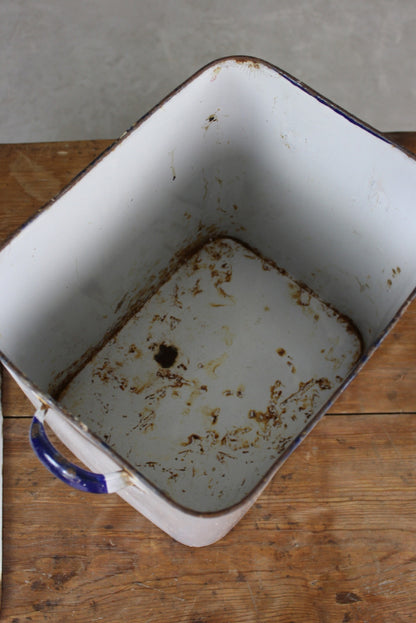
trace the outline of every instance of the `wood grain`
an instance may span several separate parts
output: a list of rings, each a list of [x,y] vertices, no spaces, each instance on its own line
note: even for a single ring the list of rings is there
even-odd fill
[[[226,538],[210,547],[194,550],[174,542],[116,496],[92,496],[73,491],[49,475],[32,453],[27,442],[28,419],[8,418],[5,430],[5,523],[3,609],[3,621],[73,621],[89,623],[96,621],[148,621],[154,623],[297,622],[415,621],[416,541],[416,485],[414,463],[416,439],[416,418],[410,415],[388,414],[326,417],[292,456],[254,507]]]
[[[258,502],[228,536],[211,547],[196,550],[177,544],[116,496],[93,496],[69,489],[50,475],[35,457],[27,440],[32,407],[8,375],[4,374],[3,392],[4,424],[4,520],[3,599],[0,620],[10,623],[50,621],[160,623],[325,623],[400,622],[416,620],[416,484],[415,471],[416,421],[416,303],[412,304],[368,364],[310,435],[285,464]],[[69,143],[0,146],[0,240],[4,240],[112,142],[85,141]],[[393,138],[416,153],[416,133],[397,133]]]

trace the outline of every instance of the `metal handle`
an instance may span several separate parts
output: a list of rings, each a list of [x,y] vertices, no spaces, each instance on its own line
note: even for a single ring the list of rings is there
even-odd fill
[[[127,474],[121,470],[106,475],[90,472],[74,464],[63,457],[50,441],[46,433],[45,428],[42,422],[45,416],[41,416],[39,411],[33,418],[30,430],[30,441],[33,449],[38,458],[47,469],[55,476],[67,484],[79,490],[94,493],[110,493],[115,492],[128,485],[127,478]]]

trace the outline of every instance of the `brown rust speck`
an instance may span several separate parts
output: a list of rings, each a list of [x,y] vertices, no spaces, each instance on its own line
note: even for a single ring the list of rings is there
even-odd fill
[[[330,382],[327,378],[321,378],[317,380],[317,383],[321,390],[327,390],[331,389],[332,386]]]
[[[221,451],[219,451],[218,453],[217,451],[216,457],[219,462],[223,464],[224,463],[226,458],[233,459],[235,459],[235,457],[225,452]]]
[[[310,305],[311,299],[311,291],[303,284],[299,284],[292,287],[292,284],[290,284],[291,289],[294,290],[291,295],[291,296],[299,306],[306,307]]]
[[[244,58],[236,58],[234,62],[245,65],[252,69],[260,69],[260,65],[259,62],[252,59],[243,57]]]
[[[141,386],[137,387],[135,386],[131,386],[128,390],[132,393],[139,394],[143,392],[145,390],[143,389],[148,389],[150,385],[147,383],[146,383]]]
[[[135,344],[131,344],[128,349],[128,353],[130,354],[134,354],[136,358],[140,358],[142,356],[142,352],[141,351]]]
[[[190,382],[188,381],[182,376],[167,369],[160,369],[155,373],[159,377],[171,381],[170,388],[179,388],[185,385],[189,386]]]
[[[198,440],[200,441],[201,439],[200,435],[196,434],[192,434],[190,435],[189,435],[186,442],[181,442],[182,447],[183,446],[187,446],[191,444],[192,444],[193,441]]]
[[[193,296],[196,296],[204,291],[202,289],[200,286],[200,279],[197,279],[191,291]]]
[[[179,297],[180,295],[179,291],[179,287],[177,283],[176,282],[174,289],[173,297],[174,299],[174,305],[178,307],[180,309],[182,309],[183,305]]]
[[[277,349],[276,350],[277,354],[282,357],[286,354],[286,352],[284,348],[279,348]]]
[[[178,325],[181,321],[181,319],[171,315],[170,317],[169,315],[169,327],[171,331],[174,331]]]

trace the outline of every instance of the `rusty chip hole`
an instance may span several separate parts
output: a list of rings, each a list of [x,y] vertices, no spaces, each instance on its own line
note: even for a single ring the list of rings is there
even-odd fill
[[[159,346],[158,352],[154,356],[155,361],[163,368],[170,368],[175,362],[178,355],[178,350],[175,346],[162,343]]]

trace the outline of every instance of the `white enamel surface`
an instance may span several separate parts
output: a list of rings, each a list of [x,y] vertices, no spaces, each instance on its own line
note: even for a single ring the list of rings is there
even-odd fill
[[[66,408],[178,504],[199,512],[220,511],[240,502],[257,484],[347,376],[360,354],[360,341],[344,321],[315,297],[234,240],[220,239],[205,246],[184,265],[86,366],[70,384],[59,399]],[[172,353],[172,359],[163,358],[163,353]]]
[[[202,72],[143,121],[81,179],[17,235],[0,253],[0,286],[5,293],[0,306],[0,349],[11,363],[28,396],[33,394],[27,378],[45,394],[54,389],[130,310],[136,301],[143,300],[159,287],[162,274],[179,266],[178,252],[217,233],[244,241],[308,286],[324,300],[354,321],[368,350],[381,338],[385,329],[416,286],[416,163],[411,157],[352,122],[267,65],[250,61],[223,60]],[[296,349],[310,347],[301,339]]]

